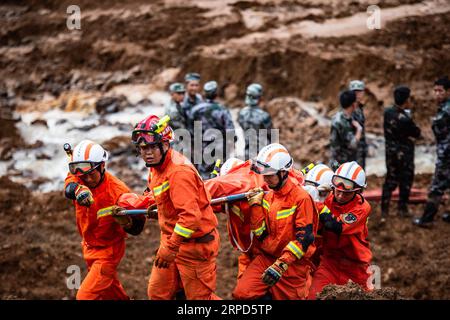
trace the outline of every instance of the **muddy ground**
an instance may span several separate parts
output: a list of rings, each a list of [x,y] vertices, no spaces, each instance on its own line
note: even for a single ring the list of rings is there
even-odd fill
[[[21,185],[13,183],[4,177],[0,179],[0,222],[2,229],[0,236],[0,299],[71,299],[75,297],[76,292],[66,288],[67,267],[78,264],[85,276],[86,268],[81,256],[80,239],[77,233],[73,208],[70,201],[63,199],[60,192],[54,192],[43,194],[33,194]],[[374,256],[373,263],[381,268],[381,290],[368,295],[359,291],[352,286],[334,291],[325,291],[321,297],[332,299],[450,299],[449,287],[450,279],[448,272],[450,265],[450,258],[448,254],[448,244],[450,240],[450,226],[438,220],[432,231],[413,227],[409,219],[392,216],[383,227],[379,225],[380,211],[376,203],[371,203],[374,209],[369,224],[371,246]],[[146,299],[146,290],[150,269],[152,252],[157,248],[159,239],[157,221],[148,221],[142,235],[128,238],[126,254],[119,268],[119,275],[128,294],[134,299]],[[237,265],[237,251],[233,249],[228,241],[224,215],[219,215],[221,240],[221,246],[218,261],[217,292],[221,297],[230,299],[232,291],[236,283]],[[410,207],[415,214],[421,213],[422,205],[414,205]]]
[[[449,5],[447,1],[428,1],[421,7],[420,1],[408,0],[377,1],[380,7],[396,11],[398,18],[384,24],[381,30],[341,32],[336,27],[314,35],[308,26],[336,21],[344,25],[355,14],[365,11],[370,1],[324,1],[302,0],[215,1],[139,0],[94,2],[85,0],[76,1],[82,11],[82,29],[69,31],[66,26],[66,7],[74,1],[6,0],[0,6],[0,19],[4,22],[0,31],[0,160],[9,160],[18,149],[39,147],[23,141],[15,125],[21,119],[12,111],[27,112],[59,108],[63,110],[80,110],[88,107],[72,96],[93,95],[99,99],[108,95],[115,86],[126,84],[143,85],[153,89],[166,89],[169,82],[182,79],[185,71],[201,72],[203,82],[214,78],[220,83],[222,100],[230,107],[241,107],[245,86],[254,81],[261,82],[265,89],[265,106],[274,118],[275,127],[280,128],[281,142],[287,144],[298,162],[327,161],[329,129],[299,107],[295,99],[317,103],[318,113],[327,119],[336,111],[338,94],[352,78],[363,78],[367,84],[368,100],[366,108],[367,132],[382,134],[382,107],[392,103],[392,86],[402,83],[410,84],[415,98],[414,115],[425,136],[418,144],[434,144],[429,122],[436,109],[431,96],[432,80],[450,70]],[[38,193],[2,177],[0,183],[0,299],[73,299],[76,293],[65,286],[66,268],[74,264],[84,267],[71,203],[63,198],[61,192]],[[374,261],[382,270],[382,287],[393,287],[397,293],[382,296],[422,299],[450,299],[448,243],[450,226],[439,221],[432,231],[413,228],[409,220],[393,217],[382,227],[378,225],[379,205],[373,202],[373,215],[369,225]],[[158,226],[151,220],[140,237],[129,237],[127,253],[119,269],[125,288],[132,298],[145,300],[151,255],[158,243]],[[236,253],[226,239],[225,216],[220,216],[222,243],[218,266],[218,294],[229,299],[237,271]],[[117,161],[111,164],[137,192],[143,189],[135,175],[123,166],[127,162]],[[127,154],[125,137],[108,142],[110,151],[121,149]],[[416,179],[415,187],[428,187],[430,174]],[[379,186],[382,179],[371,176],[370,185]],[[422,205],[416,205],[411,209],[416,215],[422,211]]]

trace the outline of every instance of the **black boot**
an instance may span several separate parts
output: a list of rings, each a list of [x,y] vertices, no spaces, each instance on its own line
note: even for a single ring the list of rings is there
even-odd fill
[[[445,212],[442,217],[442,220],[445,222],[450,223],[450,212]]]
[[[399,204],[398,209],[398,213],[400,217],[405,218],[413,216],[410,213],[408,208],[406,204]]]
[[[381,216],[380,223],[383,224],[385,223],[389,215],[389,199],[385,200],[387,199],[383,198],[381,204]]]
[[[431,226],[435,215],[436,214],[438,209],[436,205],[432,202],[427,202],[424,212],[423,216],[419,218],[414,218],[413,220],[413,224],[420,227],[424,227],[426,228]]]

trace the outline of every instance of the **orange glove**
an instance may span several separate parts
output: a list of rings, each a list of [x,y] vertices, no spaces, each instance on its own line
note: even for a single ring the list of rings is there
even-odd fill
[[[92,203],[93,205],[94,201],[92,193],[89,188],[85,186],[80,184],[75,190],[75,194],[76,200],[77,201],[79,205],[89,207]]]
[[[259,188],[255,188],[248,191],[253,193],[249,196],[248,197],[248,202],[250,206],[257,205],[261,206],[264,195],[264,193],[263,189]]]
[[[174,261],[179,251],[179,247],[184,239],[184,238],[174,233],[171,237],[167,242],[167,244],[161,244],[156,254],[155,262],[154,263],[155,267],[160,268],[168,268],[170,264]]]
[[[123,228],[130,228],[133,224],[133,222],[130,216],[127,215],[123,212],[125,209],[119,206],[116,205],[112,207],[112,216],[119,225]]]

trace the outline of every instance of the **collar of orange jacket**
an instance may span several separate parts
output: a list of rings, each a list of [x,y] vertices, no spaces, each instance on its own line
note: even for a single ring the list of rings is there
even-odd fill
[[[166,156],[163,163],[160,165],[152,168],[155,169],[157,171],[164,171],[165,169],[168,165],[171,160],[172,162],[172,157],[173,149],[171,148],[169,148],[166,154]]]
[[[294,186],[294,182],[291,180],[293,179],[292,177],[288,177],[286,180],[286,182],[283,187],[280,188],[280,190],[273,190],[276,195],[284,196],[288,194],[292,189]]]

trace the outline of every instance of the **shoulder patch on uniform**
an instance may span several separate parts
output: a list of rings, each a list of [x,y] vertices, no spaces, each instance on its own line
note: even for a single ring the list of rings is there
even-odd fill
[[[351,224],[357,221],[357,217],[352,213],[343,213],[345,214],[341,214],[341,218],[343,222],[347,224]]]

